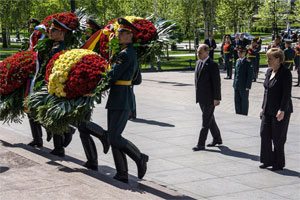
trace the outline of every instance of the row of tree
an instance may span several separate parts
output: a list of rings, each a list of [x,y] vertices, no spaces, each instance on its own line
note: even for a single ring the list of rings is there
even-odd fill
[[[86,8],[88,13],[93,14],[100,24],[104,24],[117,17],[129,15],[135,15],[145,17],[155,14],[156,17],[161,17],[167,19],[175,19],[181,26],[181,31],[185,34],[186,38],[192,38],[197,35],[198,31],[204,31],[206,37],[216,29],[223,31],[229,28],[235,32],[239,31],[241,27],[245,27],[249,28],[253,23],[253,15],[259,20],[256,23],[274,27],[275,29],[278,24],[294,23],[300,20],[300,0],[207,0],[116,0],[0,0],[0,25],[2,29],[2,37],[8,32],[13,29],[27,26],[27,19],[33,17],[41,20],[45,17],[54,13],[61,12],[67,12],[71,10],[70,2],[75,2],[76,8],[81,7]]]

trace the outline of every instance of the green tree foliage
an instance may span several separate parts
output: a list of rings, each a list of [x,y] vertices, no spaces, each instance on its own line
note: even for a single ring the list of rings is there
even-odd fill
[[[221,27],[233,28],[235,33],[236,32],[237,32],[239,26],[246,25],[250,23],[253,16],[255,14],[254,9],[256,5],[261,1],[257,0],[221,0],[219,5],[217,9],[217,14],[216,18],[218,26]]]

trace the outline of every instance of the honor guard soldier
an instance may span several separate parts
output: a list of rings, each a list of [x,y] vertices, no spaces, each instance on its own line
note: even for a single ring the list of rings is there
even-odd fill
[[[293,70],[293,63],[296,56],[296,54],[295,50],[291,48],[292,40],[290,39],[285,39],[285,45],[286,49],[284,51],[284,55],[285,57],[284,62],[284,66],[288,69]]]
[[[108,133],[117,172],[113,178],[126,183],[128,182],[128,169],[126,157],[126,154],[135,161],[138,171],[138,176],[141,180],[146,172],[147,168],[148,156],[140,152],[140,150],[131,142],[123,137],[122,134],[126,126],[130,112],[133,108],[133,94],[132,87],[134,77],[140,77],[136,79],[141,83],[141,75],[138,69],[138,61],[136,52],[132,44],[136,36],[140,30],[123,18],[119,18],[118,21],[119,25],[119,29],[117,29],[117,34],[122,50],[117,56],[116,61],[113,65],[111,71],[107,74],[110,78],[110,91],[107,102],[106,107],[108,110],[107,114],[108,128]]]
[[[255,83],[258,75],[259,69],[259,67],[257,62],[257,58],[260,50],[260,47],[257,40],[253,39],[250,46],[248,50],[248,56],[251,62],[251,65],[253,69],[253,80]]]
[[[50,51],[49,60],[45,63],[48,63],[51,58],[57,53],[63,50],[66,50],[66,46],[64,42],[65,36],[65,35],[68,31],[72,31],[72,29],[71,29],[62,23],[57,20],[53,18],[52,21],[51,27],[49,30],[49,36],[53,43],[52,47]],[[49,153],[62,157],[66,156],[65,155],[65,152],[64,147],[68,146],[72,139],[72,135],[74,134],[75,130],[74,128],[70,127],[70,131],[61,136],[62,135],[53,134],[47,131],[47,140],[50,141],[51,137],[52,134],[53,136],[54,149]],[[34,146],[40,147],[43,146],[42,133],[41,126],[39,123],[35,122],[29,116],[29,120],[32,134],[34,140],[27,145]],[[43,59],[47,59],[42,56],[40,60],[39,58],[39,63],[44,63]],[[45,69],[41,68],[44,66],[41,66],[40,70],[43,75],[45,74]],[[38,80],[42,77],[37,77]]]
[[[86,28],[85,32],[86,40],[88,40],[94,33],[103,28],[103,27],[98,24],[97,23],[94,19],[88,18],[86,22]]]
[[[233,53],[234,47],[231,42],[231,37],[230,35],[226,35],[225,38],[225,42],[222,44],[221,49],[221,54],[224,58],[225,62],[225,67],[227,71],[227,77],[223,78],[226,79],[232,79],[232,67]]]
[[[247,49],[239,45],[238,50],[238,54],[239,58],[235,67],[234,82],[233,81],[234,92],[234,96],[235,108],[236,114],[248,115],[249,101],[249,91],[251,88],[253,76],[253,68],[251,65],[251,61],[247,59]]]
[[[295,61],[295,70],[297,70],[298,78],[298,83],[294,86],[300,86],[300,35],[299,33],[298,40],[298,44],[295,49],[296,51],[296,55],[294,63]]]

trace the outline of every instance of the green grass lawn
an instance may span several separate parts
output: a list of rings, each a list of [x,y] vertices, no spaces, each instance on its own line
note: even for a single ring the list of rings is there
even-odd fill
[[[0,50],[0,53],[15,53],[19,51],[16,50],[10,50],[12,51],[6,50]]]
[[[164,57],[161,61],[161,66],[162,70],[175,69],[186,69],[191,67],[194,68],[195,64],[195,56],[187,56],[183,57],[169,57],[169,61],[165,58]],[[266,55],[264,54],[260,54],[260,65],[265,65],[267,64],[266,59]],[[214,60],[217,64],[218,62],[218,58],[221,57],[220,53],[216,53],[214,56]],[[149,65],[142,65],[142,68],[149,68]],[[189,60],[191,60],[191,64],[190,66]],[[157,67],[157,66],[155,63],[155,67]]]

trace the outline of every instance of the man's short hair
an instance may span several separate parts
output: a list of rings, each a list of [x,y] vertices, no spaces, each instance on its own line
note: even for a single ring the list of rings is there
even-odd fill
[[[205,44],[201,44],[199,47],[199,48],[203,48],[203,50],[209,52],[210,50],[209,46]]]

